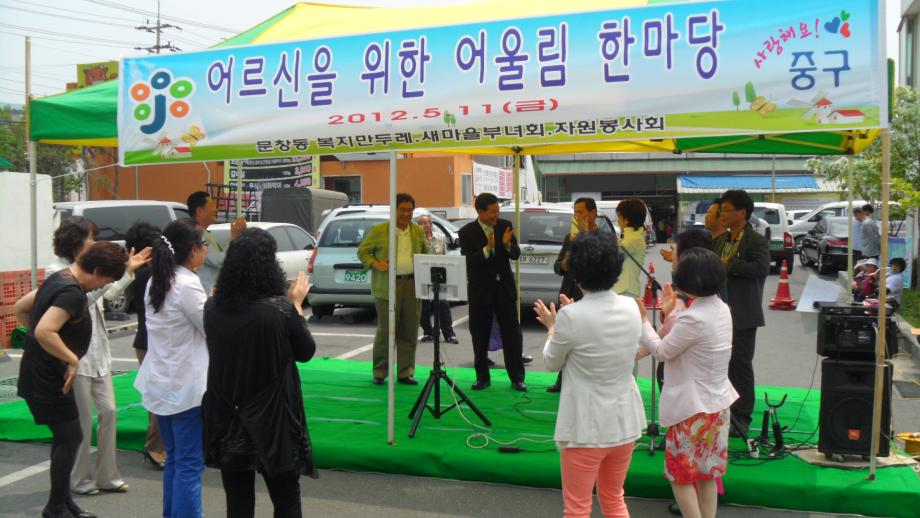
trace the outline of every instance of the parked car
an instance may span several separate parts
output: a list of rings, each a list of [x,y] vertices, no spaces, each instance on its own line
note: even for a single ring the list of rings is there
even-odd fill
[[[782,204],[763,202],[755,202],[754,215],[765,222],[769,226],[770,232],[769,240],[771,260],[775,262],[777,271],[781,268],[782,262],[786,259],[788,272],[792,273],[795,256],[795,248],[792,234],[788,230],[788,216]]]
[[[822,217],[815,225],[802,239],[802,243],[799,249],[800,260],[803,266],[817,264],[818,274],[824,274],[847,268],[848,240],[848,217]]]
[[[796,209],[792,210],[786,210],[788,225],[790,226],[792,225],[806,215],[812,211],[809,209]]]
[[[170,222],[179,218],[189,217],[186,205],[177,202],[146,200],[100,200],[94,201],[60,202],[53,205],[55,211],[54,220],[56,226],[62,221],[72,217],[80,216],[92,220],[100,230],[95,239],[115,242],[123,246],[127,230],[137,222],[146,222],[163,229]],[[104,303],[106,312],[128,312],[132,306],[131,290],[125,290],[122,295],[111,301],[106,299]]]
[[[357,248],[372,227],[389,220],[389,211],[373,210],[367,210],[345,215],[327,216],[318,244],[314,250],[308,266],[311,284],[308,299],[314,315],[319,316],[332,315],[336,307],[372,307],[374,303],[370,287],[371,271],[365,271],[357,256]],[[459,243],[454,226],[442,218],[432,215],[433,231],[443,234],[450,254],[459,254]],[[423,214],[431,214],[424,209],[416,209],[415,218]]]
[[[842,202],[833,202],[822,205],[803,216],[789,228],[798,247],[802,238],[812,230],[821,219],[829,217],[844,217],[849,215],[849,202],[844,201]],[[867,202],[863,200],[856,200],[852,203],[854,208],[864,206]]]
[[[522,306],[531,307],[536,300],[556,301],[562,278],[555,273],[553,267],[560,251],[566,235],[571,232],[574,213],[573,207],[556,204],[525,204],[521,203],[520,226],[515,230],[521,250],[520,265],[520,302]],[[613,224],[606,214],[599,212],[597,222],[601,232],[611,233],[615,231]],[[502,207],[501,218],[514,222],[514,207]]]
[[[276,256],[288,282],[294,281],[301,271],[307,271],[311,257],[316,246],[315,238],[299,226],[287,223],[267,222],[248,222],[247,227],[252,228],[260,228],[266,230],[275,240],[277,248]],[[230,223],[212,224],[208,229],[219,243],[226,249],[230,241]]]
[[[352,205],[335,208],[327,212],[314,235],[319,239],[325,227],[332,221],[341,216],[366,213],[367,212],[384,213],[389,217],[389,205]],[[417,218],[423,214],[431,216],[433,221],[446,230],[452,240],[456,240],[459,227],[446,219],[424,208],[417,207],[413,214],[413,218]]]

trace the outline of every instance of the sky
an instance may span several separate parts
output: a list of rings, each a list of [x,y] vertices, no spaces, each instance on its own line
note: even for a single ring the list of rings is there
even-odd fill
[[[136,26],[154,23],[155,17],[144,13],[156,13],[157,0],[0,0],[0,104],[22,104],[24,97],[24,35],[32,36],[32,73],[33,94],[39,97],[64,92],[66,83],[76,81],[75,65],[147,54],[134,48],[154,45],[155,34],[136,30]],[[244,31],[292,5],[295,0],[160,0],[160,8],[164,23],[178,25],[182,30],[168,29],[164,38],[183,50],[201,50],[239,32]],[[404,7],[464,3],[464,0],[322,0],[328,4]],[[889,57],[897,60],[898,43],[897,27],[900,14],[900,0],[886,0],[886,32]]]

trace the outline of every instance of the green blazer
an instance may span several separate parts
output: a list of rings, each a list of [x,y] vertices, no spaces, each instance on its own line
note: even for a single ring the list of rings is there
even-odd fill
[[[373,226],[358,247],[357,255],[364,267],[364,271],[370,270],[374,261],[386,261],[389,257],[389,221]],[[388,272],[380,272],[373,268],[372,273],[371,291],[374,298],[388,299]],[[419,254],[428,253],[424,230],[414,222],[410,222],[410,233],[412,240],[412,248],[413,254]]]

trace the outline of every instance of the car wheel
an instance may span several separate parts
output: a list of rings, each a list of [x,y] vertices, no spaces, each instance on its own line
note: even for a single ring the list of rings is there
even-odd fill
[[[312,314],[317,317],[329,316],[333,315],[334,311],[334,305],[330,304],[325,304],[321,305],[312,305],[311,308]]]
[[[123,293],[117,296],[114,300],[104,299],[104,308],[106,312],[115,313],[125,313],[129,311],[130,301],[126,293]]]
[[[804,247],[800,244],[799,249],[799,254],[800,262],[803,267],[811,266],[815,263],[809,259],[805,251]]]

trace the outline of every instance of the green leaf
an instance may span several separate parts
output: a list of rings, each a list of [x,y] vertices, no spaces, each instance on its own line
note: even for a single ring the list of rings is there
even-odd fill
[[[845,22],[846,21],[850,18],[850,13],[844,10],[842,10],[840,14],[841,20]]]

